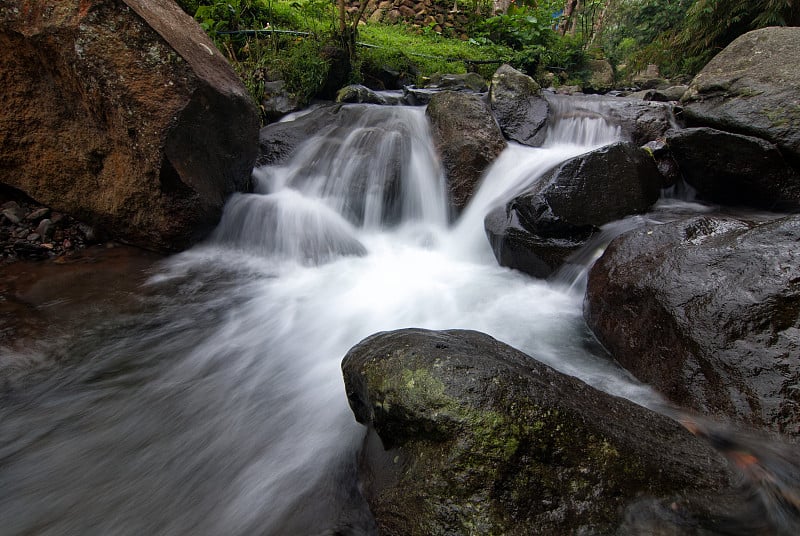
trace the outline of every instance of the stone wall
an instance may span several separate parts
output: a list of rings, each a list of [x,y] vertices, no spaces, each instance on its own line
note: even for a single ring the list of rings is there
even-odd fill
[[[460,3],[456,0],[369,0],[370,5],[366,9],[364,18],[372,22],[381,22],[387,24],[402,22],[409,23],[420,28],[431,28],[433,32],[448,34],[464,39],[468,39],[467,28],[469,23],[477,15],[489,15],[493,8],[491,3],[470,1]],[[348,12],[355,13],[360,9],[361,0],[349,0]]]

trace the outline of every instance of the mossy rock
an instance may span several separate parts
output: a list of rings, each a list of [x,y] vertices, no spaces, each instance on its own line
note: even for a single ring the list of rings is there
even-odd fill
[[[660,496],[691,490],[717,490],[727,479],[727,473],[714,453],[669,419],[627,401],[600,392],[577,380],[559,373],[487,335],[469,331],[435,332],[411,329],[374,335],[353,348],[342,362],[348,398],[357,419],[371,428],[363,456],[363,476],[367,498],[380,530],[384,535],[525,534],[607,533],[619,524],[624,506],[641,494]]]

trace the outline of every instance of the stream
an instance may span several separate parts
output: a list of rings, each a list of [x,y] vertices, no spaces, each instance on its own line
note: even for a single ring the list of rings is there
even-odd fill
[[[619,129],[596,117],[566,117],[554,123],[542,149],[511,144],[487,173],[471,205],[451,224],[443,179],[422,108],[349,105],[349,125],[332,127],[306,142],[290,163],[255,170],[256,192],[231,197],[217,231],[205,243],[153,265],[123,311],[75,320],[73,331],[21,350],[0,349],[0,373],[6,376],[0,400],[0,534],[76,535],[97,534],[289,535],[372,534],[375,526],[358,489],[355,463],[366,430],[355,421],[345,398],[340,363],[347,350],[371,333],[407,327],[478,329],[602,390],[654,408],[660,398],[613,363],[595,341],[582,319],[585,270],[612,236],[647,219],[642,216],[614,224],[560,276],[545,282],[496,265],[483,229],[483,219],[489,210],[526,189],[545,171],[564,160],[619,139]],[[35,365],[11,368],[10,361]]]

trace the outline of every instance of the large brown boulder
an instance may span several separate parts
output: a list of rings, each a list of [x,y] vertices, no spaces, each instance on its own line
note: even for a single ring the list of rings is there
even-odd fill
[[[436,94],[431,98],[426,112],[431,122],[432,135],[444,167],[451,203],[456,212],[464,208],[470,199],[483,173],[507,145],[499,127],[488,106],[480,96],[470,93],[446,91]]]
[[[151,249],[173,250],[185,247],[214,227],[228,193],[245,189],[257,153],[258,113],[241,82],[201,28],[173,2],[149,0],[54,0],[4,0],[0,2],[0,74],[4,101],[0,112],[1,180],[41,203],[98,225],[122,240]]]
[[[703,216],[666,224],[645,226],[615,238],[589,273],[584,312],[587,323],[616,360],[641,380],[653,385],[673,402],[706,413],[726,415],[749,424],[800,436],[800,273],[797,248],[800,241],[800,216],[792,216],[765,223],[721,217]]]
[[[685,106],[683,114],[690,126],[705,126],[760,137],[774,143],[797,163],[800,159],[800,27],[772,27],[753,31],[739,37],[710,61],[694,79],[683,99]]]
[[[622,520],[624,507],[642,495],[658,497],[680,492],[699,492],[709,496],[724,486],[728,476],[719,456],[673,421],[626,400],[597,391],[577,379],[568,377],[487,335],[472,331],[432,331],[409,329],[372,335],[350,350],[342,364],[348,399],[357,420],[370,428],[363,458],[362,475],[365,493],[381,534],[392,536],[438,536],[462,534],[496,534],[513,535],[612,534]]]

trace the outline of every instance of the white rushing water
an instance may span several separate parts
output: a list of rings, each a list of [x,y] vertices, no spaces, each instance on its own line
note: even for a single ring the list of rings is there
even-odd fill
[[[80,363],[35,389],[14,406],[1,412],[0,469],[0,534],[335,534],[369,534],[373,526],[355,486],[355,463],[364,429],[354,421],[345,397],[340,362],[348,349],[373,332],[409,327],[440,329],[462,328],[482,331],[600,389],[649,405],[657,398],[604,357],[586,329],[581,313],[582,289],[569,284],[540,281],[496,265],[483,231],[483,218],[489,210],[521,192],[554,164],[618,138],[620,132],[597,117],[571,117],[555,125],[545,148],[509,147],[487,175],[470,206],[455,224],[449,225],[443,179],[422,109],[350,106],[351,125],[338,125],[308,141],[289,164],[256,170],[257,193],[234,196],[212,241],[167,261],[145,289],[152,312],[115,320],[78,338],[66,352],[80,356]]]

